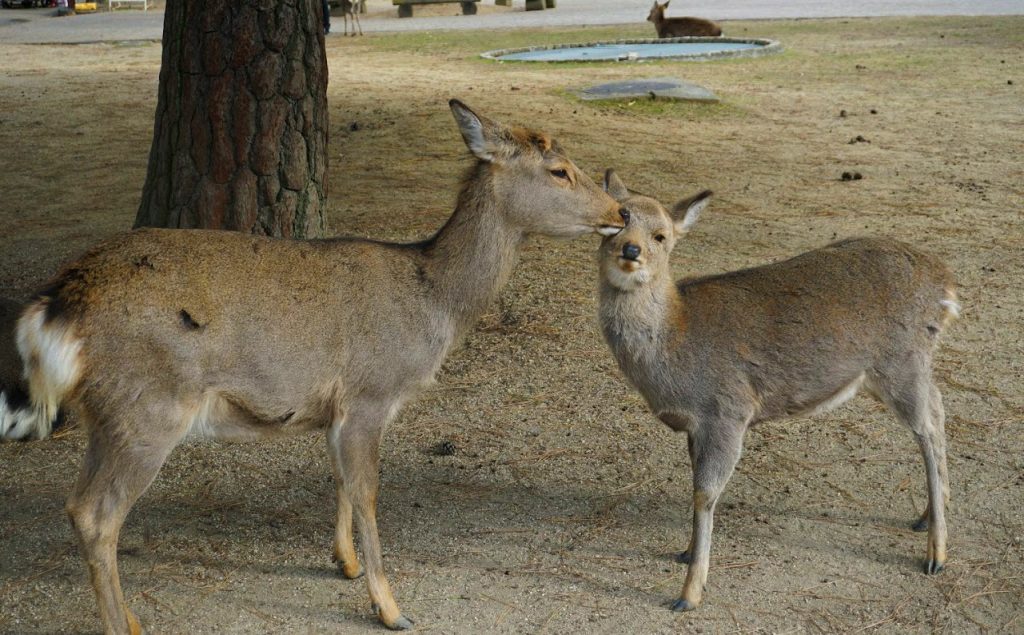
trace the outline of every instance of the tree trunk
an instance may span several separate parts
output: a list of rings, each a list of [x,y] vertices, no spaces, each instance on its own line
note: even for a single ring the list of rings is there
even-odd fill
[[[167,0],[164,19],[163,50],[155,124],[147,175],[135,226],[228,229],[274,236],[313,237],[325,234],[324,205],[326,194],[328,123],[326,94],[327,76],[321,0]]]

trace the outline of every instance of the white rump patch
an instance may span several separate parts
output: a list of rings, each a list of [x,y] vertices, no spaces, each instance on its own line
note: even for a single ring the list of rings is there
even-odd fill
[[[0,392],[0,439],[9,440],[19,440],[27,438],[43,438],[48,435],[52,428],[52,422],[40,418],[41,413],[30,405],[23,408],[15,408],[9,404],[6,393]]]
[[[74,334],[71,326],[59,320],[45,323],[45,302],[35,302],[19,320],[16,331],[17,346],[25,366],[25,378],[28,383],[34,412],[30,423],[24,424],[31,426],[31,435],[35,438],[44,438],[49,435],[64,397],[78,382],[81,371],[80,355],[82,343]]]
[[[14,413],[8,405],[6,394],[0,391],[0,438],[7,438],[7,431],[14,426]]]

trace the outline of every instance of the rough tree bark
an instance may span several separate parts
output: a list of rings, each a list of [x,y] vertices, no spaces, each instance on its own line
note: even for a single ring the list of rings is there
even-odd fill
[[[135,226],[231,229],[274,236],[311,237],[324,235],[324,203],[327,193],[327,68],[324,47],[321,0],[166,0],[157,110],[147,176]]]

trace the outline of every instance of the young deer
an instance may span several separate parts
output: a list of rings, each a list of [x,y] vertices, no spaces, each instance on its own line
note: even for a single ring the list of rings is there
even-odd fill
[[[610,169],[604,187],[629,211],[630,219],[625,230],[603,240],[600,250],[600,320],[604,335],[622,371],[642,394],[656,416],[673,430],[687,432],[693,475],[693,524],[689,547],[678,559],[689,564],[685,585],[672,610],[689,611],[699,605],[707,577],[714,508],[739,458],[746,429],[760,422],[828,410],[853,396],[863,386],[913,431],[925,460],[929,505],[913,529],[929,532],[925,573],[941,571],[946,558],[945,503],[949,500],[942,397],[931,376],[932,356],[943,328],[959,312],[950,270],[935,258],[894,240],[865,238],[843,241],[771,265],[673,282],[668,257],[675,243],[696,221],[712,192],[705,191],[667,210],[652,198],[632,195]]]
[[[343,17],[343,35],[348,35],[348,22],[350,16],[353,24],[351,36],[356,36],[356,29],[358,25],[358,35],[363,35],[358,15],[362,7],[359,0],[340,0],[340,7]]]
[[[612,233],[624,226],[619,204],[576,167],[555,141],[542,132],[501,126],[454,100],[449,103],[465,142],[477,159],[464,183],[454,213],[432,239],[410,245],[354,238],[307,241],[274,239],[231,232],[146,229],[116,236],[65,267],[20,318],[17,335],[35,409],[46,414],[65,401],[77,411],[88,430],[88,445],[81,475],[66,506],[87,562],[106,632],[137,633],[140,625],[124,601],[117,572],[116,543],[125,516],[156,475],[172,449],[187,436],[247,440],[315,430],[325,430],[337,484],[338,514],[333,554],[342,575],[355,579],[361,572],[353,544],[353,514],[359,531],[369,594],[380,620],[391,629],[408,629],[412,623],[401,614],[384,575],[376,522],[379,446],[383,430],[405,401],[431,382],[451,347],[467,332],[510,277],[523,239],[532,233],[573,238],[591,232]]]
[[[646,20],[654,24],[659,38],[665,38],[695,36],[709,36],[714,37],[721,36],[723,30],[715,23],[705,19],[693,17],[685,17],[665,18],[665,11],[670,1],[660,4],[655,0]]]

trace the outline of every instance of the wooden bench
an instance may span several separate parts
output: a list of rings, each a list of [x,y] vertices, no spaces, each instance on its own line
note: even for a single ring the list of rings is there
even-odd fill
[[[548,9],[552,9],[556,8],[556,0],[525,0],[525,9],[528,11]],[[513,0],[495,0],[496,5],[513,7]]]
[[[109,0],[108,5],[108,10],[112,11],[124,5],[140,5],[144,11],[147,11],[149,4],[153,4],[151,0]]]
[[[412,17],[413,13],[413,5],[421,4],[458,3],[461,5],[463,15],[473,15],[477,13],[477,8],[476,4],[480,0],[392,0],[393,5],[398,5],[398,16],[401,18]]]

